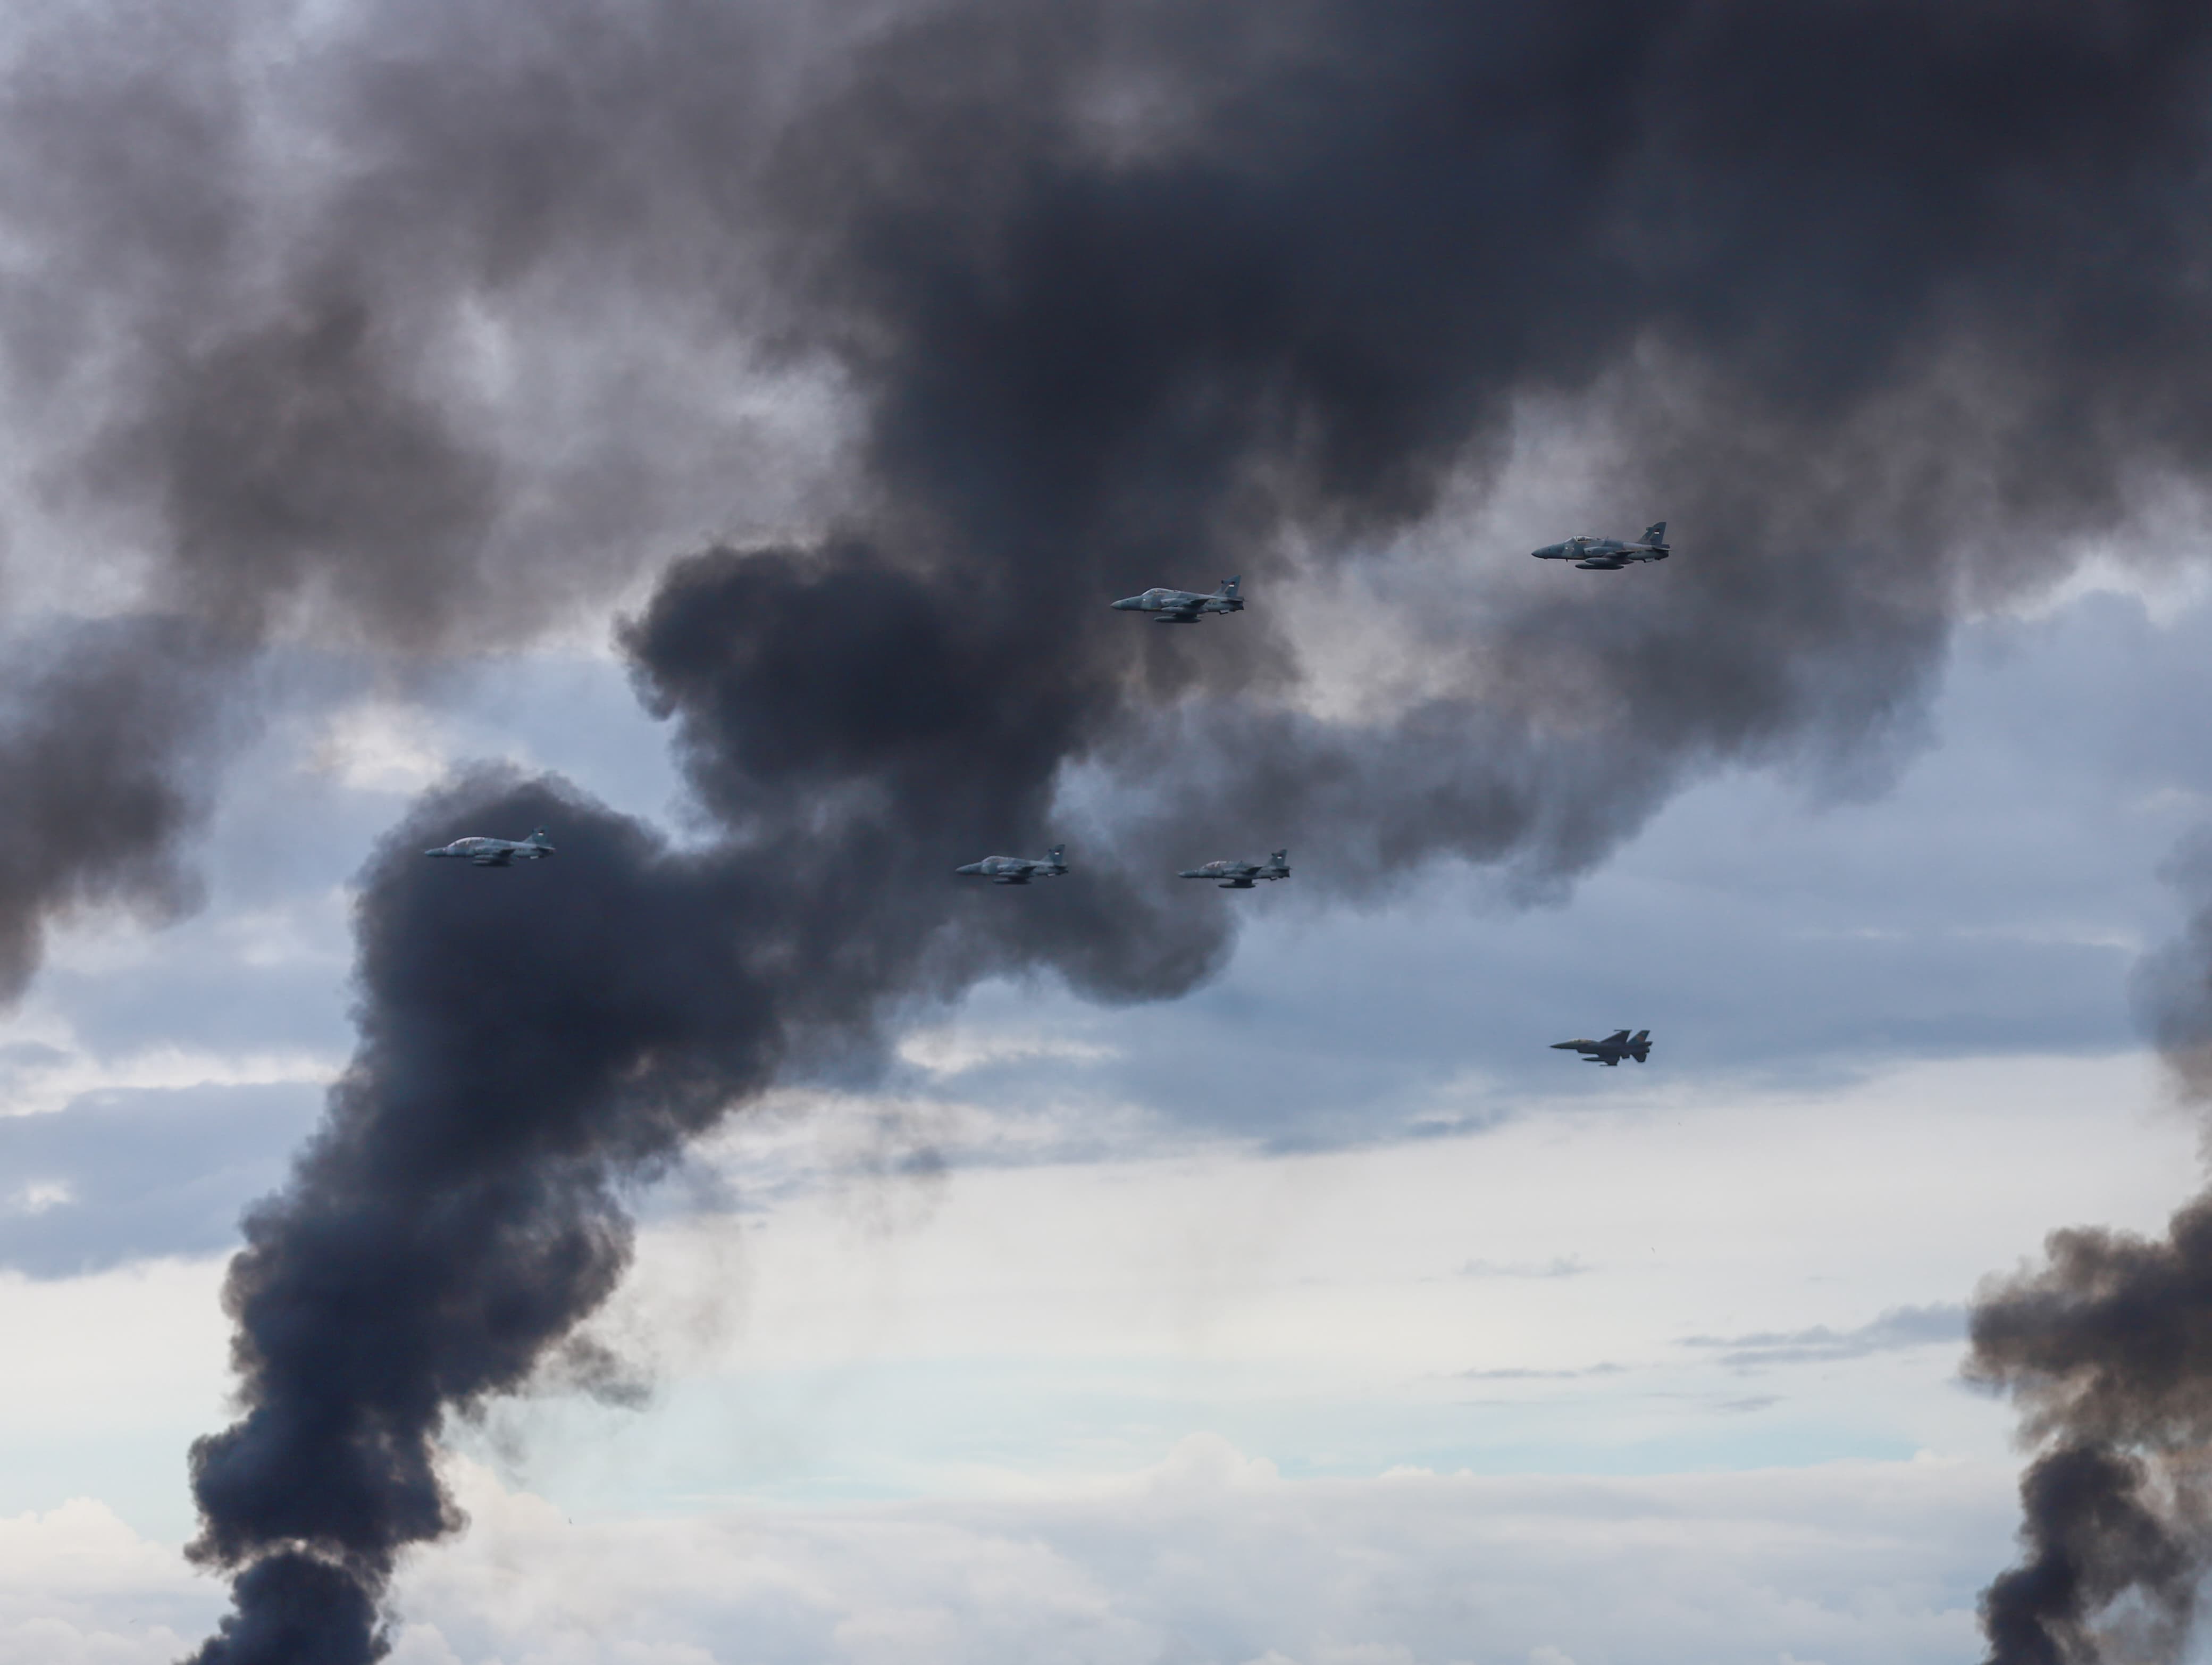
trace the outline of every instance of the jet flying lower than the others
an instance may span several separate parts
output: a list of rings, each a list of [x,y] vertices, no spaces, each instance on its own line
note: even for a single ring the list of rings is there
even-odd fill
[[[1115,601],[1111,605],[1115,609],[1152,613],[1155,623],[1194,623],[1206,612],[1226,614],[1243,611],[1245,605],[1240,594],[1241,578],[1234,577],[1224,580],[1213,593],[1206,594],[1163,587],[1150,588],[1140,594]]]
[[[1584,570],[1617,570],[1632,562],[1665,561],[1672,552],[1666,540],[1666,521],[1650,526],[1639,539],[1631,542],[1589,535],[1579,536],[1531,551],[1534,558],[1543,560],[1567,560]]]
[[[513,841],[482,836],[462,837],[446,846],[425,851],[428,857],[466,860],[478,866],[507,866],[515,860],[537,860],[550,858],[556,853],[549,839],[545,828],[536,829],[526,840]]]
[[[999,884],[1028,884],[1034,878],[1065,876],[1068,870],[1063,859],[1065,846],[1054,845],[1043,860],[993,855],[955,869],[956,874],[984,877]]]
[[[1279,880],[1291,876],[1286,848],[1273,852],[1265,864],[1223,860],[1206,863],[1197,868],[1180,872],[1178,878],[1216,880],[1218,889],[1254,889],[1257,880]]]
[[[1650,1048],[1650,1030],[1637,1030],[1633,1035],[1625,1028],[1602,1039],[1579,1038],[1553,1044],[1553,1049],[1572,1050],[1583,1054],[1583,1060],[1617,1067],[1623,1057],[1632,1057],[1640,1064],[1647,1060]]]

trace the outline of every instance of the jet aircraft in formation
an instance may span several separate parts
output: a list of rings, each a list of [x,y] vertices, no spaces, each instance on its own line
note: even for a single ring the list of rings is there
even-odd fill
[[[1140,594],[1115,601],[1111,605],[1115,609],[1153,613],[1155,623],[1194,623],[1206,613],[1228,614],[1243,611],[1245,605],[1240,595],[1241,578],[1232,577],[1223,581],[1213,593],[1206,594],[1163,587],[1150,588]]]
[[[1640,1064],[1647,1060],[1650,1048],[1650,1030],[1637,1030],[1633,1035],[1625,1028],[1601,1040],[1581,1038],[1554,1043],[1553,1049],[1572,1050],[1583,1054],[1583,1060],[1617,1067],[1623,1057],[1632,1057]]]
[[[1177,876],[1181,878],[1217,880],[1218,889],[1254,889],[1257,880],[1280,880],[1290,876],[1286,848],[1273,851],[1267,864],[1257,864],[1226,860],[1211,861],[1195,869],[1182,871]]]
[[[1665,540],[1666,522],[1655,523],[1634,543],[1583,536],[1534,550],[1534,558],[1571,560],[1582,569],[1617,570],[1631,562],[1665,560],[1671,551]],[[1243,611],[1240,578],[1225,579],[1211,595],[1158,586],[1111,604],[1115,610],[1149,612],[1159,623],[1194,623],[1206,613],[1229,614]],[[556,854],[542,826],[521,842],[471,836],[424,853],[428,857],[465,860],[477,866],[507,866],[516,860],[539,860]],[[958,875],[987,878],[998,885],[1026,885],[1037,878],[1066,876],[1065,847],[1055,845],[1042,860],[994,855],[955,869]],[[1179,873],[1178,878],[1213,880],[1218,888],[1250,890],[1261,880],[1273,881],[1290,877],[1286,849],[1277,849],[1264,864],[1221,859]],[[1616,1067],[1625,1055],[1644,1063],[1650,1054],[1650,1031],[1622,1030],[1601,1040],[1582,1038],[1555,1043],[1555,1049],[1576,1051],[1586,1060]]]
[[[1006,856],[991,856],[955,869],[957,874],[985,877],[1000,884],[1027,884],[1036,877],[1064,877],[1068,870],[1063,859],[1065,845],[1055,845],[1042,860]]]
[[[536,829],[526,840],[513,841],[482,836],[465,836],[446,846],[425,851],[427,857],[463,859],[480,866],[507,866],[515,860],[535,860],[549,858],[557,853],[550,842],[545,828]]]
[[[1650,526],[1639,539],[1633,542],[1584,535],[1533,550],[1533,557],[1542,560],[1568,560],[1584,570],[1617,570],[1632,562],[1664,561],[1672,551],[1665,540],[1666,521]]]

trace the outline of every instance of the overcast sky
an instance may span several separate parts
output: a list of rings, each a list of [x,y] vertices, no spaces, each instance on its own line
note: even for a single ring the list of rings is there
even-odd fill
[[[2154,1234],[2203,1186],[2202,1120],[2146,1036],[2143,964],[2190,933],[2212,833],[2212,419],[2206,162],[2212,14],[2153,0],[2094,9],[1824,6],[1038,0],[39,3],[1,24],[0,668],[0,1665],[1934,1665],[1983,1653],[1982,1592],[2021,1554],[2020,1407],[1961,1376],[1974,1310],[2068,1224]],[[2180,1522],[2212,1401],[2184,1370],[2179,1416],[2081,1435],[2108,1455],[2185,1458],[2140,1494]],[[1531,561],[1535,546],[1668,521],[1670,559],[1611,573]],[[1249,610],[1167,631],[1108,602],[1235,572]],[[557,857],[504,871],[422,860],[426,845],[546,824]],[[1177,869],[1288,846],[1292,877],[1246,893],[1178,880]],[[2136,1622],[2142,1554],[2048,1625]],[[953,869],[1059,842],[1068,875],[1001,889]],[[1553,1042],[1649,1028],[1650,1061],[1595,1067]],[[2002,1378],[2045,1409],[2087,1353]],[[2196,947],[2156,963],[2185,1016]],[[2139,1658],[2194,1658],[2183,1623]]]

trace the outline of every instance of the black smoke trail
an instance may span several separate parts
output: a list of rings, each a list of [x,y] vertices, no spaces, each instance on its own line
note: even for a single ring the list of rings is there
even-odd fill
[[[2022,1480],[2024,1565],[2000,1576],[1983,1595],[1983,1615],[1995,1665],[2180,1658],[2192,1632],[2203,1578],[2212,1565],[2212,1194],[2202,1194],[2177,1211],[2161,1240],[2086,1227],[2052,1232],[2043,1266],[1985,1285],[1973,1310],[1968,1377],[2005,1390],[2022,1407],[2021,1439],[2039,1452]],[[2191,910],[2181,937],[2145,958],[2136,974],[2136,1001],[2185,1103],[2206,1103],[2208,1046],[2212,1046],[2212,844],[2187,847],[2168,872]]]
[[[246,1415],[197,1453],[204,1557],[240,1571],[240,1612],[207,1658],[362,1659],[393,1558],[452,1525],[428,1457],[441,1418],[518,1383],[612,1287],[626,1251],[621,1189],[798,1058],[866,1051],[881,1017],[997,968],[1047,967],[1103,999],[1170,995],[1219,962],[1220,937],[1142,898],[1120,853],[1224,831],[1331,850],[1328,882],[1358,892],[1438,856],[1492,863],[1534,888],[1584,872],[1702,770],[1780,765],[1843,783],[1904,744],[1957,619],[2046,589],[2092,539],[2202,506],[2206,476],[2212,20],[2198,4],[1757,0],[1291,0],[1281,5],[957,0],[804,9],[683,0],[133,5],[27,9],[11,37],[0,125],[20,158],[0,204],[29,274],[1,325],[14,410],[70,412],[24,465],[56,501],[137,529],[145,605],[201,621],[227,644],[211,687],[288,629],[430,660],[609,607],[658,553],[742,532],[668,573],[624,641],[722,836],[697,854],[544,784],[478,782],[415,818],[372,866],[360,906],[362,1048],[290,1188],[255,1214],[233,1282]],[[947,860],[1048,842],[1079,772],[1106,783],[1085,881],[993,911],[944,889]],[[555,869],[473,890],[409,854],[465,816],[471,825],[563,824]],[[1616,532],[1667,518],[1681,554],[1656,573],[1532,573],[1524,551],[1588,522]],[[1110,596],[1243,572],[1252,611],[1176,633],[1105,611]],[[1383,619],[1389,663],[1331,669],[1339,635]]]

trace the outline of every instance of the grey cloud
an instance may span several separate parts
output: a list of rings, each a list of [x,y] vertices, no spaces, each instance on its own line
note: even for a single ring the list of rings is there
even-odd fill
[[[1595,1269],[1578,1257],[1563,1256],[1543,1261],[1510,1262],[1475,1260],[1466,1262],[1459,1270],[1459,1276],[1474,1278],[1540,1279],[1560,1279],[1583,1275]]]
[[[1459,1373],[1460,1379],[1497,1382],[1529,1380],[1567,1380],[1623,1374],[1629,1367],[1617,1363],[1602,1362],[1590,1366],[1552,1370],[1528,1368],[1471,1369]]]
[[[1682,1339],[1682,1346],[1717,1352],[1720,1363],[1737,1369],[1843,1361],[1880,1352],[1961,1341],[1966,1332],[1966,1310],[1956,1304],[1895,1307],[1858,1328],[1839,1331],[1823,1325],[1792,1332],[1759,1332],[1731,1336],[1695,1335]]]
[[[1780,1402],[1778,1397],[1772,1395],[1760,1395],[1716,1402],[1715,1408],[1729,1414],[1750,1414],[1769,1408]]]
[[[40,1279],[75,1277],[143,1257],[216,1254],[237,1243],[241,1212],[283,1176],[287,1154],[314,1124],[321,1109],[321,1090],[307,1085],[106,1091],[85,1096],[58,1112],[0,1117],[0,1266]]]

